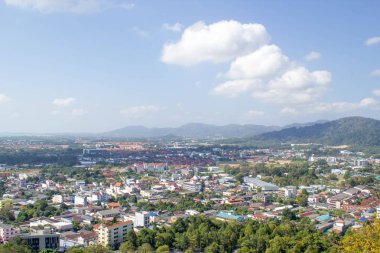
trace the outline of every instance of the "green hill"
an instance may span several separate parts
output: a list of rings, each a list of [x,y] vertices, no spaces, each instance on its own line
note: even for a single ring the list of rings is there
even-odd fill
[[[294,143],[311,143],[309,142],[333,145],[346,145],[369,146],[375,146],[380,145],[380,121],[373,119],[361,117],[348,117],[336,120],[304,127],[294,127],[288,128],[278,131],[274,131],[261,134],[254,137],[254,140],[263,141]]]

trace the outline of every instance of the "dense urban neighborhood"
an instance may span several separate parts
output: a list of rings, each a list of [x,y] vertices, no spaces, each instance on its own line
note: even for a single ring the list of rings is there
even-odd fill
[[[24,247],[32,252],[94,252],[91,247],[107,251],[132,252],[235,252],[283,252],[291,249],[295,252],[337,252],[344,249],[342,239],[370,224],[376,225],[376,217],[380,217],[380,157],[345,146],[329,146],[318,144],[286,144],[276,147],[261,148],[235,145],[226,145],[207,140],[149,141],[103,141],[78,139],[24,138],[3,138],[0,145],[4,151],[0,156],[4,164],[1,165],[0,240],[4,247]],[[313,239],[301,237],[306,230]]]
[[[0,253],[380,253],[380,0],[335,0],[329,1],[307,0],[153,0],[0,0]]]

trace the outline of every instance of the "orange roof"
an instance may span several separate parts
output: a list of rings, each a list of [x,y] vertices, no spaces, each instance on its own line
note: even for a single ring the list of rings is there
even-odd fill
[[[94,229],[98,228],[103,224],[97,223],[99,224],[94,224],[93,227]]]
[[[121,187],[122,184],[120,182],[116,182],[115,185],[115,187]]]
[[[108,203],[108,206],[111,207],[121,207],[121,205],[120,204],[115,202]]]

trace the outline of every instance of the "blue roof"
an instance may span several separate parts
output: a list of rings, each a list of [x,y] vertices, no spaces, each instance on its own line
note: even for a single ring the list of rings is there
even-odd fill
[[[150,216],[160,216],[158,214],[154,212],[150,212],[149,215]]]
[[[316,218],[316,220],[321,222],[324,221],[330,220],[330,218],[331,218],[329,214],[324,214],[326,215],[322,215]]]
[[[233,213],[227,213],[221,212],[217,214],[216,217],[224,219],[230,219],[235,220],[241,222],[245,219],[241,216],[232,214]]]
[[[368,219],[364,217],[363,217],[358,220],[361,222],[366,222]]]
[[[372,208],[366,211],[368,213],[373,213],[377,210],[374,208]]]

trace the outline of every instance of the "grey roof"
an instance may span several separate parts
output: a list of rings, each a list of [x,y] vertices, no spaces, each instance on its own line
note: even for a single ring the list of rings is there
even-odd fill
[[[253,186],[262,188],[262,190],[276,191],[280,189],[275,185],[261,180],[257,178],[249,177],[244,177],[244,181],[245,183],[255,185]]]
[[[359,193],[361,191],[359,189],[351,188],[346,190],[345,189],[344,193],[352,195]]]
[[[103,210],[96,213],[98,214],[103,215],[107,215],[118,214],[121,212],[117,209],[107,209],[109,210]]]

